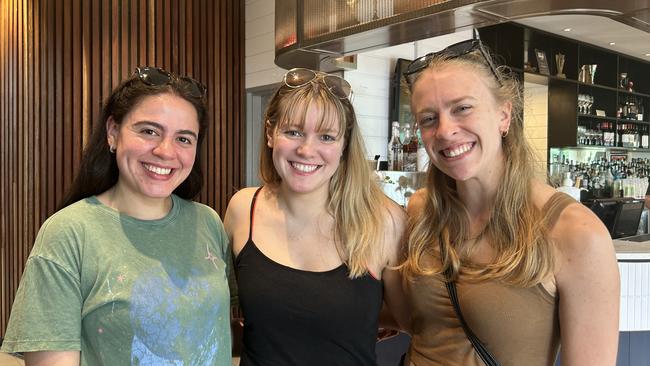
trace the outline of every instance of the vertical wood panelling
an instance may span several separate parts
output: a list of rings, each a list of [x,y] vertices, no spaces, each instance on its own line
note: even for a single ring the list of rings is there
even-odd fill
[[[208,87],[210,128],[203,147],[207,157],[202,161],[206,186],[196,199],[224,213],[229,198],[243,183],[243,56],[244,38],[243,1],[233,0],[212,1],[208,0],[0,0],[0,272],[0,335],[4,335],[15,292],[38,229],[45,219],[54,212],[77,171],[83,147],[110,91],[133,72],[136,66],[151,65],[196,78]]]

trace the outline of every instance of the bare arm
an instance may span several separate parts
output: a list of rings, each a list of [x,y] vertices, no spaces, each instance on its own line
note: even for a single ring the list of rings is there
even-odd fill
[[[404,211],[399,207],[387,199],[388,210],[389,214],[384,225],[387,228],[385,241],[386,245],[386,251],[388,254],[387,265],[382,272],[382,277],[384,286],[385,304],[387,309],[383,309],[380,319],[380,325],[390,328],[396,328],[408,331],[408,327],[410,320],[409,311],[403,287],[403,282],[400,270],[396,267],[402,263],[405,257],[405,244],[406,216]]]
[[[28,352],[24,353],[25,359],[25,366],[80,366],[80,351],[39,351],[37,352]]]
[[[405,280],[402,274],[402,270],[387,268],[383,274],[386,297],[386,302],[391,311],[392,319],[389,317],[385,321],[390,325],[391,320],[403,330],[408,333],[411,333],[410,325],[411,327],[410,307],[405,292]],[[413,217],[423,209],[426,196],[426,191],[422,189],[415,192],[409,200],[405,216],[401,210],[400,214],[399,227],[396,227],[396,235],[399,238],[395,247],[394,257],[396,259],[391,265],[393,266],[402,264],[408,255],[408,220]]]
[[[559,297],[559,310],[562,345],[561,362],[563,366],[584,365],[615,365],[618,343],[620,282],[615,252],[610,236],[598,218],[582,206],[572,205],[564,211],[552,234],[558,244],[559,269],[555,275]]]

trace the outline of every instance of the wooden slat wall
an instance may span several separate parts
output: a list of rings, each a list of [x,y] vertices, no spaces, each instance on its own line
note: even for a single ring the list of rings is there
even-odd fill
[[[207,86],[211,125],[203,147],[208,157],[202,162],[207,184],[197,199],[223,213],[234,189],[243,185],[244,161],[244,72],[244,1],[233,0],[0,0],[0,275],[0,335],[4,335],[12,303],[24,265],[40,225],[51,214],[71,182],[78,167],[84,142],[88,139],[92,124],[100,113],[102,102],[122,79],[129,77],[138,65],[151,65],[196,78]]]

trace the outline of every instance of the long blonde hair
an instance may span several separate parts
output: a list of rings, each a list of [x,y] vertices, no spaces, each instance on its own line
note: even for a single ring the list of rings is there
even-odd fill
[[[511,102],[512,106],[510,129],[502,141],[505,168],[503,177],[495,198],[494,207],[482,235],[489,240],[496,254],[495,262],[486,266],[460,266],[472,254],[472,246],[463,244],[470,240],[468,211],[458,196],[455,181],[431,164],[428,172],[424,209],[409,220],[410,235],[407,260],[403,266],[406,276],[427,275],[449,271],[453,280],[461,273],[467,274],[468,278],[478,281],[496,279],[515,286],[528,287],[537,284],[553,272],[554,263],[553,249],[541,212],[531,200],[533,172],[531,148],[524,135],[523,126],[523,100],[520,82],[503,66],[496,70],[501,82],[497,83],[484,58],[477,50],[461,57],[452,58],[443,54],[433,58],[428,67],[429,71],[450,64],[464,65],[471,68],[479,75],[489,81],[490,89],[497,103]],[[437,255],[439,249],[442,267],[437,269],[423,265],[422,258],[424,254]]]
[[[318,105],[321,113],[317,126],[318,130],[325,130],[337,123],[340,135],[344,138],[344,148],[339,166],[329,183],[328,213],[333,217],[335,222],[334,239],[342,259],[348,266],[351,279],[368,273],[368,265],[382,257],[383,228],[383,219],[388,212],[385,207],[386,202],[378,185],[371,177],[371,173],[366,160],[366,154],[353,107],[348,99],[340,99],[329,92],[324,84],[318,78],[300,88],[290,88],[284,85],[277,90],[270,101],[265,114],[266,125],[263,130],[260,157],[260,177],[266,185],[279,185],[281,179],[272,161],[272,149],[267,146],[266,132],[275,133],[279,128],[288,123],[304,125],[308,107],[314,104]]]

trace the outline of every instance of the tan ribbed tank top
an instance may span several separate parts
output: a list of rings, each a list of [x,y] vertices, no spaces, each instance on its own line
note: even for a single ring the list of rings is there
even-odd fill
[[[547,292],[541,284],[528,288],[511,287],[496,281],[488,281],[477,283],[469,283],[461,279],[457,283],[458,297],[462,312],[469,326],[495,357],[504,366],[532,366],[553,365],[559,349],[560,337],[557,298]],[[412,307],[412,339],[409,351],[410,364],[414,366],[480,366],[484,365],[467,338],[452,306],[442,275],[416,277],[414,281],[407,284],[406,291]],[[547,227],[552,228],[564,208],[576,201],[564,193],[555,193],[543,207]],[[439,266],[439,260],[430,255],[424,257],[423,262],[428,265]]]

